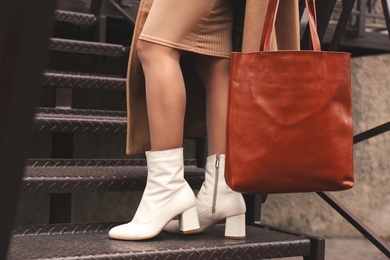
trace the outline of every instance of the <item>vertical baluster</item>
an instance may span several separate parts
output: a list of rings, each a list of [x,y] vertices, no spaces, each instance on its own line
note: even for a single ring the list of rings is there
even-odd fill
[[[390,0],[382,0],[382,4],[384,15],[386,22],[389,38],[390,38]]]

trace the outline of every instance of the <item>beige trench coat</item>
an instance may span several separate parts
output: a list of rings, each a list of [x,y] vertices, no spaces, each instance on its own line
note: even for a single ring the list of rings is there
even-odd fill
[[[154,0],[141,0],[133,36],[133,40],[130,53],[127,75],[127,108],[128,116],[126,152],[129,155],[136,154],[140,154],[150,149],[149,128],[146,107],[145,84],[141,65],[138,59],[135,47],[139,36],[152,4]],[[235,51],[240,50],[244,52],[250,52],[259,50],[259,44],[268,3],[268,0],[233,0],[235,16],[234,21],[234,35],[233,43]],[[206,136],[205,117],[205,104],[204,89],[190,62],[183,56],[182,67],[186,85],[187,97],[187,106],[184,131],[184,137],[194,138]],[[283,49],[299,49],[299,29],[298,0],[282,0],[280,4],[276,26],[276,36],[273,44],[274,48]]]

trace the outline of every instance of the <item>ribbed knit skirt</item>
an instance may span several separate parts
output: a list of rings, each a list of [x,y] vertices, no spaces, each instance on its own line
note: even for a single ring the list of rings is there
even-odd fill
[[[154,0],[151,9],[139,38],[143,40],[163,45],[182,50],[206,55],[229,58],[232,50],[232,27],[233,21],[232,0]]]

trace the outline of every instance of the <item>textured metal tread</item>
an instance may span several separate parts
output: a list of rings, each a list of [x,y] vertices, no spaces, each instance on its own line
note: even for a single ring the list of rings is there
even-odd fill
[[[76,53],[89,54],[106,56],[115,57],[121,57],[130,49],[121,45],[105,43],[91,42],[87,41],[73,40],[57,38],[51,38],[49,41],[49,49],[53,51],[58,51]]]
[[[118,111],[87,110],[81,109],[69,109],[47,108],[38,108],[34,119],[33,126],[34,131],[41,132],[67,132],[98,133],[125,133],[127,123],[126,112]]]
[[[22,191],[28,193],[60,193],[83,192],[127,191],[142,191],[145,187],[147,175],[147,166],[101,166],[95,167],[87,166],[83,167],[79,165],[75,166],[56,167],[48,166],[41,167],[33,166],[26,166],[22,184]],[[204,169],[193,166],[185,166],[185,178],[193,189],[199,189],[204,179]]]
[[[43,73],[43,78],[42,85],[45,86],[63,87],[68,88],[74,88],[97,89],[112,90],[125,91],[126,87],[126,79],[118,77],[110,76],[104,76],[90,75],[78,73],[66,72],[57,72],[51,71]]]
[[[119,167],[140,166],[146,166],[146,159],[140,159],[142,158],[138,159],[27,159],[25,166],[34,167]],[[197,166],[197,160],[195,159],[184,159],[184,166]]]
[[[117,79],[123,79],[123,77],[119,75],[115,74],[109,74],[97,73],[85,72],[73,71],[55,70],[46,70],[45,73],[61,74],[68,75],[86,76],[99,77],[105,77]]]
[[[274,229],[258,226],[247,226],[247,238],[242,240],[224,239],[224,225],[218,225],[204,234],[196,235],[174,235],[163,232],[156,237],[146,241],[132,241],[134,242],[112,240],[108,238],[107,232],[114,224],[98,224],[79,224],[17,227],[12,237],[8,258],[13,259],[47,259],[51,258],[72,259],[189,259],[257,259],[299,256],[306,256],[310,254],[310,240],[300,235],[295,235]]]
[[[94,15],[90,14],[75,12],[60,10],[56,10],[55,13],[54,19],[57,21],[66,22],[75,24],[80,25],[93,25],[96,23],[97,19]]]

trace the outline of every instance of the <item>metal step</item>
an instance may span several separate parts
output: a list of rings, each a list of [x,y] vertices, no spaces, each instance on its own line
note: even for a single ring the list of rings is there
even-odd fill
[[[303,236],[259,225],[246,227],[247,239],[239,240],[224,239],[224,225],[218,225],[204,234],[196,235],[176,235],[163,232],[156,237],[146,241],[121,241],[109,239],[107,233],[110,228],[119,223],[97,223],[95,224],[67,224],[18,227],[14,230],[8,255],[9,259],[51,259],[55,258],[68,259],[185,259],[265,259],[298,256],[310,256],[306,259],[315,259],[310,257],[315,255],[311,240]]]
[[[129,47],[125,47],[121,45],[115,44],[103,43],[93,42],[87,41],[73,40],[58,38],[50,38],[49,43],[49,49],[53,51],[57,51],[66,52],[86,54],[106,56],[115,57],[121,57],[129,53]]]
[[[38,108],[33,123],[33,130],[37,132],[65,132],[72,133],[76,132],[87,133],[125,133],[127,123],[126,112],[118,111],[71,109],[49,108]]]
[[[65,72],[57,72],[52,71],[43,73],[43,80],[42,85],[45,86],[63,87],[70,88],[100,89],[108,90],[112,90],[125,91],[126,87],[126,79],[124,78],[109,76],[91,75],[79,73]]]
[[[57,21],[66,22],[75,24],[80,25],[94,25],[97,21],[97,17],[91,14],[66,11],[60,10],[56,10],[55,13],[54,19]]]
[[[22,183],[22,192],[29,193],[60,193],[83,192],[129,191],[142,191],[145,187],[147,174],[146,159],[123,159],[119,160],[109,159],[104,160],[100,159],[77,160],[65,159],[60,160],[50,159],[43,159],[41,160],[27,160],[24,177]],[[185,178],[193,189],[199,189],[204,179],[204,168],[196,168],[196,160],[185,160]]]

